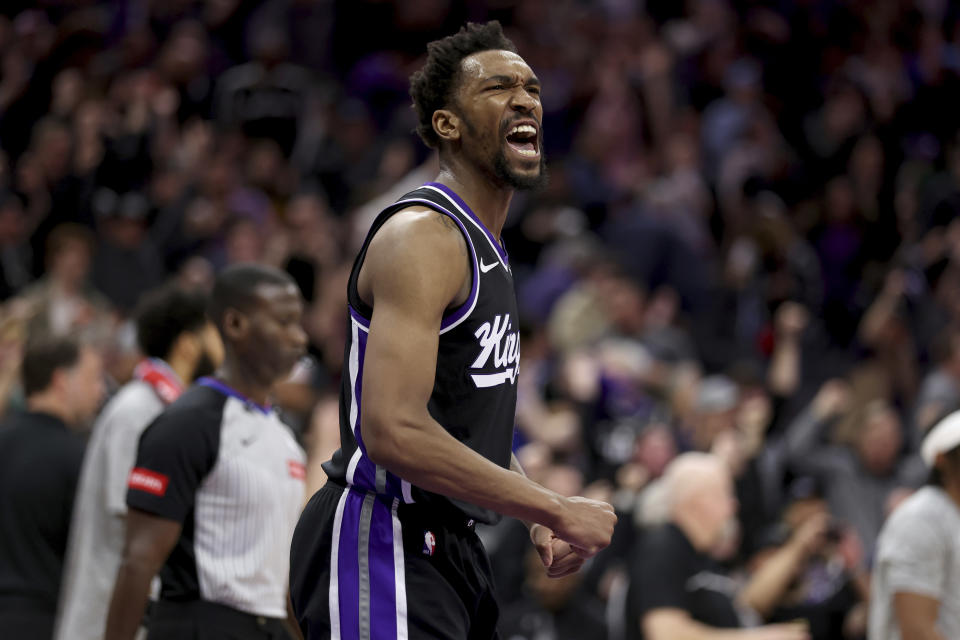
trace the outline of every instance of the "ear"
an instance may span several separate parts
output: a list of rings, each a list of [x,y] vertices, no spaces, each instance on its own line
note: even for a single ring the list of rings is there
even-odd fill
[[[50,382],[47,388],[55,391],[58,393],[66,391],[70,386],[70,381],[69,379],[72,368],[64,367],[57,367],[53,372],[50,379]]]
[[[458,141],[460,138],[460,128],[461,122],[458,116],[453,111],[446,109],[440,109],[433,112],[432,122],[433,128],[441,140],[449,142]]]
[[[225,338],[231,342],[243,341],[246,337],[249,330],[249,320],[245,314],[236,309],[229,308],[224,312],[223,319],[223,329]]]

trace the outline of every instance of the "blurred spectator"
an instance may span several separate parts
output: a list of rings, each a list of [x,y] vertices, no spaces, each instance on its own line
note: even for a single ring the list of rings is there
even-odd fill
[[[32,279],[32,255],[30,251],[28,222],[21,197],[9,192],[0,192],[0,300],[6,299],[24,288]]]
[[[952,413],[931,429],[922,444],[923,459],[931,472],[930,482],[896,508],[884,527],[879,540],[871,593],[871,609],[868,640],[889,640],[916,638],[943,639],[957,637],[960,632],[960,414]]]
[[[923,380],[917,398],[913,416],[913,425],[918,435],[926,433],[939,418],[960,408],[960,333],[951,329],[940,335],[935,343],[934,360],[935,366]]]
[[[50,333],[59,336],[82,332],[91,340],[103,339],[111,330],[112,321],[107,300],[89,284],[89,278],[94,247],[93,236],[87,228],[74,224],[66,224],[53,230],[48,239],[47,259],[48,263],[46,275],[23,291],[22,298],[32,306],[36,315],[31,324],[31,331]]]
[[[203,294],[185,292],[169,285],[145,296],[137,311],[137,339],[145,359],[135,368],[133,380],[119,390],[104,408],[93,429],[85,455],[78,486],[57,625],[57,638],[103,638],[110,597],[122,555],[125,531],[127,479],[134,465],[139,439],[145,427],[197,377],[212,374],[222,359],[223,348],[215,328],[205,315],[206,301]]]
[[[710,454],[688,453],[677,457],[667,469],[658,488],[660,501],[652,517],[663,522],[642,533],[631,563],[627,610],[629,637],[650,640],[665,640],[699,634],[705,637],[722,629],[740,629],[751,625],[740,610],[745,607],[757,608],[758,600],[771,597],[769,585],[748,587],[738,596],[736,582],[722,571],[713,557],[732,542],[736,509],[732,480],[723,460]],[[809,637],[803,624],[793,623],[742,630],[739,634],[728,630],[725,638],[802,640]],[[775,566],[776,572],[791,573]]]
[[[29,329],[29,323],[32,313],[30,306],[22,301],[13,301],[0,308],[0,415],[6,415],[8,408],[12,403],[14,393],[18,386],[25,342]]]
[[[761,592],[755,595],[765,604],[757,610],[766,620],[772,622],[787,622],[799,619],[807,620],[812,640],[853,639],[862,638],[866,627],[866,600],[865,559],[855,534],[847,527],[831,517],[818,482],[811,477],[800,477],[792,482],[786,492],[787,501],[778,523],[768,527],[761,537],[757,552],[748,560],[747,569],[753,573],[764,571],[774,579],[766,582],[752,581],[752,585]]]
[[[299,121],[304,109],[310,78],[305,69],[287,61],[289,47],[288,36],[280,24],[260,24],[251,30],[251,47],[252,61],[229,70],[220,77],[217,89],[216,117],[223,126],[240,128],[250,138],[267,138],[275,141],[287,158],[292,151],[297,135]]]
[[[523,557],[523,592],[521,597],[506,604],[500,616],[499,626],[501,637],[510,640],[579,640],[588,637],[598,640],[606,640],[604,613],[599,599],[581,588],[584,576],[584,572],[577,572],[560,578],[549,578],[543,570],[543,564],[536,550],[528,548]]]
[[[857,412],[854,440],[850,445],[837,445],[824,442],[824,429],[847,410],[850,400],[850,389],[843,381],[833,380],[824,384],[812,402],[788,429],[785,436],[786,456],[791,467],[798,473],[815,476],[823,483],[828,504],[833,515],[851,524],[867,551],[871,553],[884,518],[886,501],[894,490],[904,487],[917,487],[923,480],[923,469],[915,455],[902,457],[903,435],[898,413],[882,399],[869,402]]]
[[[76,487],[82,462],[84,443],[77,430],[85,429],[99,408],[104,391],[101,360],[96,351],[69,338],[39,336],[31,338],[25,349],[22,374],[27,410],[9,415],[0,429],[0,628],[11,637],[44,640],[52,637]]]
[[[134,192],[118,195],[109,190],[103,189],[98,193],[94,203],[98,220],[99,241],[94,254],[91,273],[91,279],[96,288],[108,298],[114,307],[125,313],[132,311],[142,293],[156,287],[163,281],[164,271],[160,256],[147,232],[147,216],[149,212],[149,202],[142,194]]]

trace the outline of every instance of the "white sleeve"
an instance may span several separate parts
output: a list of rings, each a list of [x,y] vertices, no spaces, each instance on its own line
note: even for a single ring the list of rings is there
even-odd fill
[[[104,491],[104,500],[107,511],[114,515],[125,515],[127,511],[126,501],[129,475],[136,461],[139,440],[144,430],[159,413],[161,407],[155,407],[153,403],[147,405],[145,401],[136,408],[133,403],[127,402],[102,415],[103,427],[107,429],[103,443],[105,454],[103,459],[105,480]]]
[[[880,537],[877,554],[877,569],[885,573],[891,595],[900,592],[913,593],[942,600],[950,541],[942,527],[935,520],[917,521],[917,513],[912,510],[906,513],[893,513]]]

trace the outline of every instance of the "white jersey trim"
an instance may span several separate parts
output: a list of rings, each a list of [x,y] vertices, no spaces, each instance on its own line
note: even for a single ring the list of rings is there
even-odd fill
[[[408,640],[407,615],[407,605],[405,583],[405,572],[402,527],[398,515],[398,500],[394,499],[391,512],[393,531],[393,550],[394,556],[396,607],[396,624],[397,640]]]
[[[343,515],[346,501],[350,490],[343,491],[337,506],[332,534],[330,575],[328,601],[329,605],[329,614],[331,626],[331,640],[341,640],[338,583],[339,585],[339,546]]]

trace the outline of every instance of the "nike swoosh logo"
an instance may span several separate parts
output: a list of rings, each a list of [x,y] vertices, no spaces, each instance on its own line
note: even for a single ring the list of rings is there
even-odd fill
[[[498,261],[488,265],[483,262],[481,257],[479,265],[480,270],[484,273],[486,273],[498,266]]]

